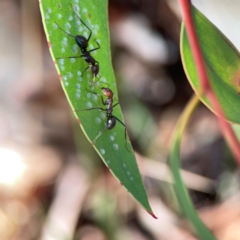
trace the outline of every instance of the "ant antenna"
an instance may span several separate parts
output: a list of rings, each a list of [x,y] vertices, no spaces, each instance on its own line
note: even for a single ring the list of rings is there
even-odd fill
[[[95,138],[93,141],[94,145],[95,144],[97,139],[104,133],[107,128],[106,126]]]
[[[65,33],[69,36],[74,38],[76,37],[67,32],[56,22],[54,23],[57,24],[58,27]]]
[[[73,112],[77,112],[89,110],[101,110],[106,111],[106,109],[97,107],[96,108],[92,108],[77,110],[73,110]]]
[[[91,88],[95,86],[95,85],[100,89],[98,85],[96,85],[99,81],[101,78],[101,76],[102,75],[98,74],[99,75],[96,81],[94,81],[96,77],[93,78],[93,81],[91,81]],[[100,83],[104,83],[105,82],[101,82],[100,80]]]
[[[95,81],[95,76],[92,82],[91,80],[91,87],[90,85],[91,88],[95,86],[95,85],[100,89],[101,89],[97,84],[98,82],[104,84],[106,84],[109,89],[110,84],[109,84],[105,82],[99,81],[101,79],[101,75],[99,74],[98,73],[99,76],[95,82],[94,79]]]
[[[73,10],[81,22],[83,24],[84,24],[85,27],[91,32],[92,32],[90,28],[85,24],[78,14],[74,8],[72,4],[70,4]]]

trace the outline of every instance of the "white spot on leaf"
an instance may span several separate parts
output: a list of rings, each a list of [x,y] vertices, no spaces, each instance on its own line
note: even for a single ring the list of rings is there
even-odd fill
[[[70,29],[71,27],[71,25],[68,21],[65,25],[67,29]]]
[[[60,59],[59,61],[59,65],[64,65],[64,59]]]
[[[67,73],[67,74],[69,78],[72,78],[73,76],[74,75],[70,72]]]
[[[106,117],[106,113],[102,112],[101,111],[101,115],[100,113],[102,119],[105,119]]]
[[[110,135],[110,140],[113,141],[114,141],[115,137],[112,135]]]
[[[118,144],[113,144],[113,148],[116,150],[118,150],[119,147]]]
[[[76,44],[74,44],[72,48],[72,52],[75,53],[79,52],[78,51],[78,45]]]
[[[100,119],[102,118],[97,117],[96,120],[97,123],[100,124],[102,120]]]
[[[100,149],[101,154],[105,155],[103,154],[105,154],[105,150],[104,149]]]
[[[87,107],[90,108],[92,107],[92,103],[91,102],[87,102]]]

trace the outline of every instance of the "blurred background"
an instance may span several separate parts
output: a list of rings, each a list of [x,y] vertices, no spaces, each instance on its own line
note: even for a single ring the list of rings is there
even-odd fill
[[[173,195],[171,175],[168,169],[167,162],[171,137],[177,120],[193,93],[184,73],[179,52],[179,38],[181,23],[181,12],[177,0],[109,0],[109,20],[111,35],[112,57],[119,90],[119,96],[128,131],[133,144],[152,208],[159,220],[154,219],[141,208],[113,177],[85,138],[73,116],[60,84],[55,68],[50,56],[40,17],[38,1],[30,0],[0,0],[0,7],[0,187],[0,240],[28,240],[32,239],[47,240],[75,239],[88,240],[121,239],[160,240],[197,239],[191,228],[184,219]],[[200,104],[189,125],[182,143],[182,175],[196,207],[205,223],[218,238],[224,240],[240,239],[240,196],[239,171],[222,137],[216,118],[205,106]],[[217,0],[194,0],[194,5],[219,27],[236,46],[240,50],[240,23],[239,18],[240,2],[236,0],[231,1]]]

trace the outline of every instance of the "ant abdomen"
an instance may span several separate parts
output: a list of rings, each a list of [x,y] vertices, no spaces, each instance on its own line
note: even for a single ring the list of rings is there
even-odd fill
[[[109,116],[111,117],[108,117],[106,125],[107,129],[109,129],[109,130],[114,128],[116,124],[116,118],[113,116]]]
[[[93,65],[92,68],[92,75],[94,76],[98,75],[95,73],[99,73],[99,65],[97,64],[95,65]]]

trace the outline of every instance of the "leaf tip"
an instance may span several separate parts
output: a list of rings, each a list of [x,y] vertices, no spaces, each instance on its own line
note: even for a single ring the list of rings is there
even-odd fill
[[[158,219],[154,214],[153,212],[147,211],[154,219]]]

